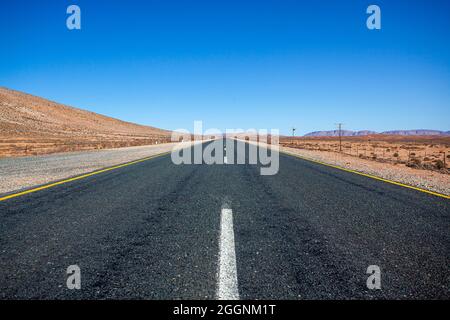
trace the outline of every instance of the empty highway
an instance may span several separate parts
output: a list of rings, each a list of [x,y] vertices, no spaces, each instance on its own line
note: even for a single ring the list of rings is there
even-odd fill
[[[321,299],[450,299],[450,201],[446,199],[286,155],[280,154],[279,173],[272,176],[261,176],[259,165],[174,165],[169,154],[0,202],[0,299]],[[69,265],[79,265],[81,272],[81,290],[69,290],[66,285],[67,275],[66,270]],[[381,289],[369,290],[366,285],[369,265],[379,266],[381,273]]]

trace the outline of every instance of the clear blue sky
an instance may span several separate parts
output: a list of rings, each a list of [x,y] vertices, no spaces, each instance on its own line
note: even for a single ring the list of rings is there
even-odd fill
[[[362,1],[358,0],[320,1],[242,1],[225,0],[191,1],[37,0],[33,1],[15,0],[0,2],[0,85],[125,120],[169,129],[192,128],[194,120],[202,120],[207,128],[277,128],[287,135],[294,124],[301,134],[311,131],[333,129],[336,122],[343,122],[346,129],[369,129],[378,131],[394,129],[431,129],[450,130],[450,1]],[[371,4],[380,5],[382,13],[382,30],[372,32],[366,28],[366,7]],[[82,31],[69,31],[66,27],[66,8],[71,4],[78,4],[82,11]]]

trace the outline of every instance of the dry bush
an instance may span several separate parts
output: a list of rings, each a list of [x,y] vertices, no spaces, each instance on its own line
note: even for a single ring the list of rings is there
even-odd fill
[[[407,166],[413,168],[422,168],[422,164],[420,159],[416,158],[413,158],[407,162],[406,165]]]
[[[435,163],[435,165],[436,169],[440,170],[445,168],[445,166],[442,160],[437,160]]]

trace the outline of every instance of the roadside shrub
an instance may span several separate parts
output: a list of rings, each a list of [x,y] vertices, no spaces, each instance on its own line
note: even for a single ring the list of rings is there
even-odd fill
[[[437,160],[435,163],[435,167],[439,170],[443,169],[445,168],[444,164],[442,160]]]
[[[406,166],[413,168],[421,168],[421,160],[416,158],[414,158],[412,159],[406,163]]]
[[[394,157],[398,157],[399,155],[396,151],[393,155]]]

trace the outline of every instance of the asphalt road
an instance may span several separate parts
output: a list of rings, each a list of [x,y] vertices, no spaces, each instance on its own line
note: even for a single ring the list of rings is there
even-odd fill
[[[241,299],[450,299],[450,204],[449,200],[281,154],[279,173],[273,176],[260,176],[260,165],[175,165],[167,155],[30,194],[0,202],[0,299],[50,299],[217,299],[221,258],[234,258],[237,291]],[[69,290],[66,285],[68,265],[78,265],[81,270],[81,290]],[[368,265],[378,265],[381,270],[381,290],[369,290],[366,285]],[[232,212],[232,238],[223,238],[222,214],[225,207]],[[222,255],[223,245],[234,252],[228,255]],[[234,268],[228,261],[227,267]]]

